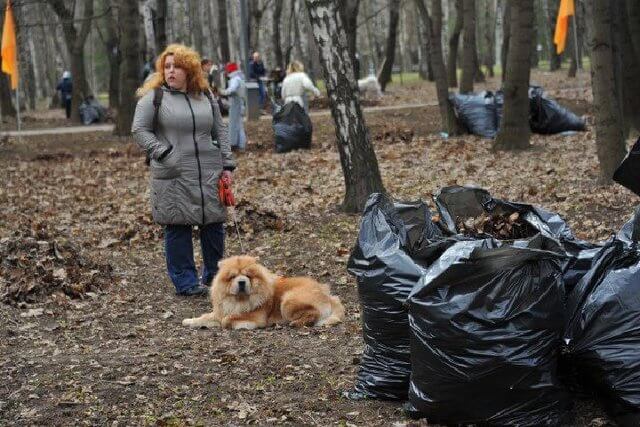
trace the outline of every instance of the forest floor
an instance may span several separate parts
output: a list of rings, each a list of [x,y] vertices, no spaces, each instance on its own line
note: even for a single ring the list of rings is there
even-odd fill
[[[359,216],[343,214],[338,208],[345,191],[331,117],[315,117],[312,149],[276,155],[269,121],[248,123],[249,149],[239,155],[235,183],[240,229],[246,252],[259,256],[270,269],[283,274],[306,274],[328,283],[346,304],[346,322],[329,330],[280,327],[256,331],[191,330],[183,327],[180,320],[209,311],[207,299],[176,298],[164,269],[161,228],[151,223],[144,158],[130,139],[98,134],[24,138],[21,145],[13,139],[0,142],[0,258],[10,258],[24,266],[21,270],[1,269],[0,317],[0,425],[273,425],[427,425],[405,419],[400,402],[350,401],[341,396],[353,386],[363,345],[355,280],[346,272],[346,261],[357,236]],[[472,136],[441,139],[437,106],[365,115],[387,191],[399,200],[429,199],[439,188],[454,184],[474,184],[488,189],[496,197],[539,205],[563,215],[579,238],[596,241],[608,238],[630,217],[638,197],[618,186],[603,187],[596,184],[598,172],[593,130],[566,136],[533,136],[531,150],[518,153],[493,153],[489,141]],[[595,400],[576,399],[574,426],[611,425]],[[559,101],[592,121],[590,101],[577,88]],[[237,236],[228,223],[227,254],[240,254]],[[418,93],[434,93],[425,82]],[[554,90],[566,90],[569,84],[558,84]]]

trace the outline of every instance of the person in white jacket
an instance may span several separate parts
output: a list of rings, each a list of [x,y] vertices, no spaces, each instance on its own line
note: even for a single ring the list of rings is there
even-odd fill
[[[282,84],[281,94],[285,104],[292,101],[297,103],[304,108],[305,112],[308,112],[308,107],[305,95],[307,92],[311,92],[316,96],[320,96],[320,91],[314,86],[312,81],[304,71],[304,67],[302,63],[294,59],[289,65],[287,69],[287,75],[283,81]]]

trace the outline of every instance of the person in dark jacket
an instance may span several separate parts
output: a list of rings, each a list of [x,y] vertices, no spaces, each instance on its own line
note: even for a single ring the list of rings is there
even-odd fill
[[[249,64],[249,80],[256,80],[258,84],[260,108],[263,109],[265,104],[266,96],[266,90],[263,82],[261,78],[266,75],[266,70],[262,60],[261,60],[259,52],[255,51],[257,52],[253,52],[251,60]]]
[[[60,92],[61,102],[65,110],[67,119],[71,118],[71,109],[72,95],[73,87],[71,77],[71,73],[68,71],[64,71],[61,80],[58,84],[56,89]]]
[[[150,159],[150,196],[154,221],[165,226],[164,232],[167,269],[178,295],[204,295],[217,271],[219,260],[224,256],[224,224],[226,217],[226,208],[219,199],[217,185],[220,178],[224,176],[230,180],[235,164],[228,140],[227,127],[223,122],[216,102],[210,102],[204,91],[209,91],[208,82],[202,72],[199,55],[193,50],[183,45],[171,44],[159,57],[155,65],[156,72],[137,92],[141,97],[137,104],[132,126],[132,132],[138,145],[145,150]],[[200,279],[193,260],[192,226],[198,226],[204,266]],[[157,111],[154,105],[155,92],[158,88],[162,91],[162,100]]]

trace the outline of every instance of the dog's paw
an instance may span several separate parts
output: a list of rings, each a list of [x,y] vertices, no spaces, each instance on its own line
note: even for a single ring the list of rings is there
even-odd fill
[[[185,319],[183,319],[182,324],[184,326],[192,327],[195,319],[189,318]]]
[[[236,330],[243,329],[248,330],[252,330],[257,328],[257,324],[253,322],[249,321],[236,321],[232,323],[232,329]]]

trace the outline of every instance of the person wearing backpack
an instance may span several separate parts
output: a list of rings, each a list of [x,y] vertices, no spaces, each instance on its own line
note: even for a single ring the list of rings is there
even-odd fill
[[[156,72],[136,91],[139,97],[134,116],[132,128],[136,143],[147,153],[150,167],[150,199],[154,221],[164,226],[164,244],[168,274],[178,295],[189,296],[205,295],[217,269],[217,265],[224,252],[224,224],[226,217],[226,209],[218,195],[218,182],[222,177],[231,181],[231,174],[236,165],[229,145],[227,129],[223,122],[217,104],[210,92],[206,77],[202,73],[199,55],[193,50],[180,44],[171,44],[158,58],[155,65]],[[203,257],[202,278],[198,277],[193,255],[192,226],[198,226]]]

